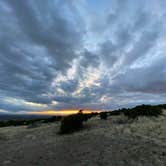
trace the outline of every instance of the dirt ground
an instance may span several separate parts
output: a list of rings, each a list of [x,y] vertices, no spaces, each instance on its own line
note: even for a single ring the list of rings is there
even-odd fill
[[[107,120],[101,120],[97,117],[93,118],[85,123],[85,129],[81,131],[68,135],[61,136],[56,134],[59,128],[59,123],[43,124],[36,128],[29,129],[25,126],[17,127],[10,127],[0,128],[0,166],[6,165],[7,166],[166,166],[166,116],[162,116],[158,118],[140,118],[134,122],[129,122],[124,116],[120,116],[116,117],[111,117]]]

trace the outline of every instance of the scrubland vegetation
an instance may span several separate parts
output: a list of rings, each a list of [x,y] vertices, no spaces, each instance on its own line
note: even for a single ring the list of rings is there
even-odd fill
[[[37,123],[49,123],[53,122],[60,121],[62,117],[60,116],[53,116],[49,118],[46,118],[35,119],[21,120],[1,120],[0,123],[0,127],[14,126],[29,125]]]
[[[139,105],[141,106],[137,106],[133,108],[127,109],[125,108],[117,110],[116,111],[115,116],[117,112],[117,114],[123,114],[129,118],[131,119],[135,119],[139,117],[140,116],[145,116],[149,117],[153,116],[156,117],[162,114],[162,109],[166,108],[165,107],[165,105],[159,105],[155,106],[147,105]],[[114,115],[114,112],[111,112],[110,115]]]
[[[59,116],[53,116],[49,118],[42,119],[38,119],[20,120],[6,120],[0,121],[0,127],[12,126],[16,126],[27,125],[29,129],[30,128],[33,128],[35,125],[37,128],[37,124],[45,123],[49,123],[54,122],[61,121],[61,123],[60,128],[58,133],[61,134],[68,134],[74,132],[83,128],[84,127],[84,123],[89,119],[99,114],[101,120],[107,120],[108,117],[113,116],[123,115],[129,120],[134,120],[139,119],[137,118],[141,116],[152,117],[157,117],[161,115],[162,115],[162,110],[165,109],[166,109],[166,105],[158,105],[154,106],[148,105],[142,105],[132,108],[124,108],[112,111],[108,111],[99,113],[95,113],[83,114],[83,111],[81,110],[76,114],[71,115],[63,117]],[[120,122],[119,120],[119,123],[124,123],[122,121]]]
[[[98,115],[93,113],[89,114],[83,114],[81,110],[76,114],[70,115],[62,118],[61,123],[60,129],[59,133],[62,134],[70,133],[81,129],[83,128],[83,122],[87,121],[87,120],[96,115]]]
[[[104,112],[99,113],[101,121],[102,120],[107,120],[107,117],[110,116],[115,116],[122,115],[122,114],[127,117],[127,119],[131,120],[135,120],[142,116],[151,117],[157,117],[161,115],[162,115],[162,111],[165,107],[166,109],[166,105],[159,105],[155,106],[147,105],[142,105],[132,108],[127,108],[129,109],[124,108],[117,110],[109,112],[110,111]],[[64,134],[71,133],[75,131],[79,130],[83,128],[83,122],[86,121],[92,117],[93,116],[98,114],[83,114],[82,111],[77,114],[70,115],[66,117],[65,117],[61,120],[61,124],[59,133]]]
[[[106,120],[108,115],[107,112],[101,112],[100,114],[100,118],[104,120]]]
[[[100,114],[83,114],[80,112],[77,114],[64,117],[61,121],[50,123],[41,124],[37,127],[31,129],[27,129],[27,126],[18,126],[0,127],[0,165],[17,166],[21,165],[28,166],[46,165],[71,166],[69,165],[78,166],[145,166],[166,166],[166,113],[164,108],[162,114],[157,116],[149,116],[149,114],[144,116],[140,115],[135,118],[130,118],[122,112],[120,113],[115,111],[111,112],[105,112],[107,119],[105,120],[101,118]],[[67,125],[71,125],[79,123],[81,128],[66,128]],[[64,133],[60,135],[58,134],[62,126],[62,121],[65,128]],[[78,118],[82,123],[78,122]],[[145,108],[145,105],[140,107]]]

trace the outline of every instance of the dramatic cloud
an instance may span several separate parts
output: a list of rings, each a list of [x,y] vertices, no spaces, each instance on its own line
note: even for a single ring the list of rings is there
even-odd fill
[[[153,104],[164,103],[166,99],[166,32],[165,10],[166,4],[164,0],[154,1],[156,0],[142,0],[138,1],[134,0],[126,0],[122,2],[121,0],[105,0],[101,2],[82,0],[49,0],[51,1],[31,0],[1,0],[0,3],[0,99],[0,113],[30,111],[36,111],[52,109],[56,110],[78,108],[85,109],[112,109],[125,106],[128,107],[139,104]]]

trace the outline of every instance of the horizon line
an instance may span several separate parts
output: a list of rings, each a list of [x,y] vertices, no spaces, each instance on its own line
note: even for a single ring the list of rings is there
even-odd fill
[[[79,112],[79,110],[82,110],[83,113],[92,113],[92,112],[96,113],[94,112],[98,113],[103,111],[107,111],[106,110],[102,110],[86,109],[67,109],[63,110],[52,110],[36,111],[28,111],[12,112],[0,112],[0,115],[6,114],[17,115],[43,115],[48,116],[46,115],[50,116],[53,115],[51,116],[58,115],[60,116],[64,115],[68,115],[75,114]]]

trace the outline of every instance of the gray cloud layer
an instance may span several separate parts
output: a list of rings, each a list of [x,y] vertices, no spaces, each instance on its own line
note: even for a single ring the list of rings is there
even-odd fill
[[[148,1],[136,1],[126,0],[125,4],[120,1],[106,1],[100,6],[95,3],[86,1],[61,1],[21,0],[2,0],[0,3],[0,98],[0,111],[7,111],[11,112],[41,110],[50,109],[83,108],[100,109],[111,109],[124,106],[130,106],[143,103],[149,103],[153,104],[160,103],[164,103],[166,98],[166,67],[165,63],[166,59],[165,50],[166,27],[165,14],[165,10],[166,4],[161,0],[157,2],[152,0],[150,5]]]

